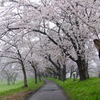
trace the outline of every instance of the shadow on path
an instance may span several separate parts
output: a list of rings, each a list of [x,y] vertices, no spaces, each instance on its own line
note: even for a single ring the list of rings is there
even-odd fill
[[[58,87],[60,86],[58,86],[53,82],[49,80],[45,79],[44,80],[46,83],[43,87],[39,89],[36,93],[31,96],[28,100],[68,100],[66,96],[62,90],[60,90],[62,89]]]

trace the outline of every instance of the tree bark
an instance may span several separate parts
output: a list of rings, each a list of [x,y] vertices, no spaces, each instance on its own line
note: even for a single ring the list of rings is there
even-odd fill
[[[8,75],[7,81],[7,85],[10,85],[10,77]]]
[[[61,69],[59,67],[58,72],[59,72],[58,75],[59,80],[61,80]]]
[[[67,80],[66,79],[66,65],[63,65],[63,81]]]
[[[77,63],[79,72],[80,80],[81,81],[85,80],[89,78],[88,69],[88,65],[86,61],[85,60],[84,58],[82,61],[81,57],[81,55],[76,62]]]
[[[99,71],[98,78],[100,78],[100,73]]]
[[[35,84],[37,84],[37,72],[35,68],[34,67],[35,77]]]
[[[76,73],[76,77],[77,79],[79,75],[79,71],[77,67]]]
[[[28,87],[27,80],[26,71],[23,63],[20,65],[22,65],[22,69],[24,77],[24,87]]]
[[[71,78],[72,78],[73,70],[72,72],[73,68],[71,68],[70,77]]]
[[[41,74],[42,73],[38,72],[39,82],[41,82]]]
[[[22,71],[24,76],[24,87],[28,87],[27,81],[27,77],[25,67],[23,62],[22,57],[19,50],[17,49],[19,48],[16,48],[18,53],[19,59],[20,57],[19,61],[22,67]]]

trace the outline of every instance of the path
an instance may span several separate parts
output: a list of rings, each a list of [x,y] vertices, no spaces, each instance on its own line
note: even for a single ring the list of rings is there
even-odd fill
[[[45,79],[46,84],[41,88],[34,94],[33,93],[33,97],[32,95],[29,100],[68,100],[62,90],[53,82],[49,80],[47,80]]]

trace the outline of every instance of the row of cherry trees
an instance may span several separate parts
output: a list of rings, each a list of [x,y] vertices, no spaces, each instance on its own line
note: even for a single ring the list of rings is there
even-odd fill
[[[100,1],[96,0],[73,0],[41,0],[38,4],[33,2],[29,0],[8,0],[7,2],[3,2],[2,6],[0,8],[0,38],[1,44],[0,54],[1,58],[8,58],[7,64],[12,63],[16,63],[20,66],[21,66],[24,77],[24,86],[27,86],[27,79],[26,70],[30,70],[32,66],[34,70],[35,76],[36,81],[37,79],[37,73],[39,73],[45,70],[46,67],[46,72],[53,74],[58,77],[62,80],[65,80],[66,78],[67,67],[66,66],[68,61],[71,60],[71,61],[76,63],[78,69],[80,80],[84,80],[88,78],[89,78],[88,69],[88,65],[90,60],[92,60],[92,55],[93,49],[91,52],[91,48],[93,48],[93,39],[98,37],[98,33],[100,32],[99,24],[100,26],[100,14],[99,16],[100,10]]]

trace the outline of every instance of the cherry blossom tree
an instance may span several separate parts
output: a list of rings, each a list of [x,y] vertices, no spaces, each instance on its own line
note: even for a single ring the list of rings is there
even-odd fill
[[[76,62],[78,66],[80,78],[80,80],[84,80],[88,78],[89,78],[88,71],[88,59],[86,58],[87,54],[85,53],[86,51],[86,43],[90,37],[89,38],[89,34],[91,34],[91,30],[96,32],[96,36],[97,34],[97,30],[99,33],[99,27],[95,28],[95,27],[90,25],[92,22],[94,26],[96,24],[95,21],[93,21],[92,17],[94,12],[96,15],[97,20],[99,19],[98,12],[100,10],[96,9],[95,8],[95,4],[93,5],[94,1],[90,1],[92,2],[90,6],[86,5],[85,7],[86,3],[90,3],[88,1],[86,2],[84,1],[80,2],[84,5],[80,5],[82,4],[76,2],[77,0],[75,2],[71,1],[72,2],[68,1],[62,0],[64,1],[57,0],[56,2],[55,0],[54,6],[53,6],[46,4],[44,5],[43,9],[47,8],[50,10],[47,10],[45,14],[43,13],[45,17],[42,18],[44,18],[42,27],[44,28],[44,31],[38,30],[36,31],[46,35],[55,45],[59,46],[68,57],[69,55],[69,58]],[[54,30],[54,28],[52,29],[47,27],[47,21],[53,22],[55,24],[56,28]],[[57,42],[57,36],[59,36],[59,40]],[[74,52],[74,55],[71,55],[71,52]],[[67,49],[67,48],[71,50],[69,52]],[[65,42],[68,45],[64,45]],[[51,9],[53,11],[50,13]],[[97,26],[99,24],[99,20],[98,22]],[[54,37],[55,35],[56,37],[55,39]],[[67,30],[66,28],[67,26]],[[62,38],[61,36],[62,34]],[[97,3],[96,4],[97,6]],[[92,7],[93,6],[93,9]],[[54,33],[54,36],[53,35]]]
[[[56,53],[56,65],[58,60],[62,66],[63,64],[63,68],[66,68],[66,57],[70,58],[73,61],[77,64],[79,72],[80,80],[84,80],[88,78],[89,78],[88,71],[88,63],[90,51],[88,49],[91,42],[89,41],[93,39],[93,36],[97,36],[98,39],[99,35],[98,34],[100,31],[99,27],[100,23],[100,19],[99,14],[100,10],[99,9],[99,5],[100,1],[96,0],[91,0],[91,2],[88,0],[73,0],[55,0],[57,1],[51,0],[41,0],[41,3],[37,4],[33,2],[29,1],[26,1],[20,0],[16,2],[14,2],[4,3],[4,7],[2,8],[1,9],[1,19],[2,23],[0,25],[1,36],[1,39],[4,41],[7,41],[5,37],[5,40],[4,40],[4,36],[8,34],[12,35],[13,31],[17,36],[17,33],[20,33],[19,36],[21,36],[21,40],[22,40],[26,39],[27,33],[28,35],[33,34],[37,38],[40,34],[45,36],[42,36],[46,38],[42,38],[44,45],[46,41],[50,41],[50,44],[49,44],[45,46],[51,49],[51,44],[53,44],[52,46],[52,50],[53,52],[53,48],[58,49],[60,58],[62,59],[59,60]],[[22,52],[25,48],[28,53],[26,57],[24,53],[22,59],[26,59],[27,57],[30,53],[30,49],[29,48],[27,49],[22,42]],[[47,56],[49,61],[53,61],[54,60],[53,53],[48,51]],[[17,49],[17,54],[20,50],[20,44],[19,42]],[[24,33],[25,34],[21,34],[21,33]],[[54,62],[51,63],[54,64]]]

